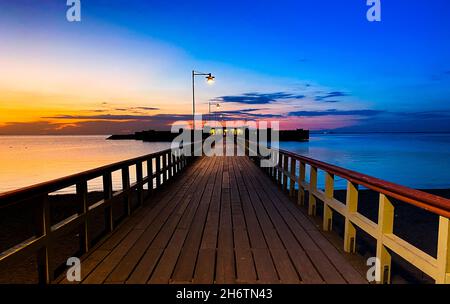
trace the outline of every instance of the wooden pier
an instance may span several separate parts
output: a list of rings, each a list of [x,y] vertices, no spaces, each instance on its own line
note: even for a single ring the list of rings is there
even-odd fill
[[[207,283],[364,283],[363,278],[305,215],[246,157],[203,157],[190,166],[177,182],[170,185],[156,198],[152,200],[151,205],[140,212],[85,258],[83,262],[83,283]]]
[[[160,152],[96,169],[42,184],[0,195],[0,208],[31,199],[37,207],[36,235],[0,255],[0,271],[8,270],[11,264],[36,254],[40,281],[46,283],[120,284],[173,283],[337,283],[366,284],[366,273],[355,267],[350,258],[355,250],[356,229],[362,229],[377,240],[377,255],[382,267],[380,283],[390,283],[391,259],[390,253],[394,252],[441,283],[447,282],[450,249],[448,216],[450,209],[448,200],[393,184],[281,150],[271,151],[277,162],[276,167],[260,169],[261,157],[238,156],[186,157],[179,151],[164,150]],[[436,258],[428,255],[393,234],[394,208],[390,201],[391,197],[438,214],[440,218],[438,253]],[[82,282],[68,282],[64,273],[57,273],[58,266],[54,261],[57,237],[74,228],[79,230]],[[53,223],[50,217],[49,193],[76,184],[76,196],[79,206],[77,213],[61,222]],[[363,185],[380,193],[379,216],[377,224],[358,213],[358,185]],[[345,217],[344,246],[338,246],[327,237],[333,226],[333,215],[337,212]],[[88,203],[88,181],[99,177],[103,179],[103,199],[93,204]],[[347,199],[344,203],[337,201],[333,196],[335,175],[348,180]],[[92,239],[93,216],[99,214],[105,217],[105,235],[99,240]],[[120,171],[123,188],[119,191],[113,191],[111,175]],[[323,226],[310,218],[316,215],[316,204],[323,202]],[[323,191],[317,188],[317,170],[325,171],[325,187]],[[116,204],[123,207],[124,215],[118,219],[114,212]],[[133,166],[136,171],[136,183],[130,183],[130,170]],[[307,181],[306,174],[308,167],[310,171]]]

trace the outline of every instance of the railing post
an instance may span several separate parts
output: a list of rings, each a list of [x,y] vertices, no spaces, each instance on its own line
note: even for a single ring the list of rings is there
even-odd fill
[[[274,165],[276,164],[272,164],[272,165],[267,167],[267,173],[271,179],[273,177],[273,173]],[[271,160],[273,157],[273,155],[274,151],[270,150],[269,149],[270,153],[269,151],[269,156],[268,156]]]
[[[282,164],[283,160],[282,156],[280,152],[277,152],[277,178],[276,176],[277,184],[280,185],[281,185],[282,181]]]
[[[180,155],[180,171],[184,169],[185,165],[185,161],[187,160],[185,160],[185,156],[182,152]]]
[[[139,205],[143,205],[144,201],[143,196],[143,163],[139,161],[139,162],[136,163],[136,174],[137,188],[137,192]]]
[[[169,165],[168,173],[169,177],[168,177],[169,179],[173,177],[173,165],[172,167],[173,161],[173,156],[171,152],[168,152],[168,167]]]
[[[276,151],[274,151],[274,161],[275,159],[272,175],[272,180],[273,180],[275,184],[277,184],[278,170],[279,160],[278,156],[278,152]]]
[[[287,192],[288,174],[288,159],[289,159],[287,155],[283,154],[283,183],[282,188],[284,192]]]
[[[355,226],[351,223],[350,218],[351,214],[357,212],[358,200],[358,185],[348,181],[347,185],[346,204],[346,208],[347,210],[345,220],[344,243],[344,251],[352,253],[355,252],[356,246],[356,230]]]
[[[177,151],[175,150],[174,149],[172,153],[173,165],[173,173],[174,175],[178,174],[179,170],[178,172],[178,164]]]
[[[181,172],[182,168],[182,163],[183,159],[182,154],[182,150],[178,150],[177,152],[177,156],[178,166],[177,172]]]
[[[158,155],[156,158],[156,188],[159,189],[161,184],[161,155]]]
[[[184,150],[179,150],[178,152],[178,156],[180,163],[180,169],[179,171],[183,170],[184,166]]]
[[[104,198],[105,202],[111,200],[112,196],[112,178],[111,171],[103,175],[103,180]],[[112,232],[114,228],[113,214],[112,210],[112,206],[111,205],[105,208],[105,223],[106,229],[108,232]]]
[[[261,147],[257,146],[256,156],[254,158],[257,162],[257,164],[259,168],[262,168],[262,156],[260,152],[260,148]]]
[[[323,216],[323,230],[326,231],[331,231],[332,229],[332,222],[333,212],[326,201],[324,201]],[[326,199],[332,200],[334,196],[334,175],[328,172],[325,172],[325,193]]]
[[[274,166],[272,166],[274,165],[270,166],[266,169],[268,169],[267,173],[268,172],[269,177],[273,177],[273,170]],[[271,156],[273,155],[269,154],[271,158]],[[269,152],[272,153],[274,152]]]
[[[303,206],[305,203],[305,194],[304,183],[306,175],[306,167],[304,162],[300,161],[299,162],[299,167],[298,186],[298,204]]]
[[[38,202],[37,205],[38,209],[36,213],[37,230],[36,232],[38,236],[44,236],[45,240],[45,244],[37,253],[37,259],[38,279],[40,283],[47,284],[51,283],[53,281],[54,277],[52,261],[52,247],[50,234],[51,230],[50,206],[48,198],[48,193],[38,198]]]
[[[308,214],[312,216],[316,215],[316,198],[313,193],[317,190],[317,168],[311,165],[310,168],[310,174],[309,193],[308,213]]]
[[[164,182],[164,185],[167,180],[167,154],[165,153],[161,156],[163,157],[162,164],[163,180],[163,184]]]
[[[122,186],[123,190],[126,194],[125,193],[124,201],[125,211],[128,216],[131,215],[132,211],[132,203],[130,189],[130,180],[129,167],[127,166],[122,168]]]
[[[80,248],[82,253],[88,252],[90,245],[89,225],[88,206],[87,194],[88,192],[87,181],[83,181],[76,185],[76,190],[77,198],[79,202],[79,214],[84,215],[84,220],[80,228]]]
[[[148,186],[149,195],[150,197],[153,193],[153,158],[149,158],[151,159],[147,159],[147,168]]]
[[[450,283],[450,221],[447,217],[440,216],[439,219],[438,249],[437,252],[437,265],[438,271],[436,281],[437,284],[446,284]]]
[[[290,176],[290,189],[289,193],[290,197],[294,197],[295,192],[295,188],[296,178],[295,180],[296,174],[296,158],[295,160],[292,156],[291,158],[290,171],[291,178]]]
[[[393,233],[394,215],[394,207],[392,203],[389,198],[385,195],[380,193],[379,201],[378,224],[377,251],[376,250],[378,261],[379,259],[380,282],[377,282],[384,284],[386,283],[390,283],[391,279],[391,256],[388,250],[383,244],[383,235]]]

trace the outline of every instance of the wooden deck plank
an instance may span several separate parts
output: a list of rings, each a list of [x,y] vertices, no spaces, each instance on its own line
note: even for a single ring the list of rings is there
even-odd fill
[[[283,230],[288,231],[288,229],[283,226],[287,225],[311,261],[325,282],[332,283],[344,283],[345,281],[339,273],[320,250],[310,237],[305,234],[302,227],[301,227],[290,218],[284,218],[292,215],[286,214],[281,215],[277,212],[280,207],[277,198],[272,191],[273,187],[268,187],[267,183],[261,184],[261,181],[267,182],[266,176],[258,176],[260,172],[253,170],[247,176],[253,181],[252,185],[257,185],[258,190],[255,192],[265,190],[265,194],[264,198],[268,197],[270,199],[265,201],[265,206],[268,210],[274,221],[280,226],[279,230]],[[250,163],[245,163],[246,167],[249,169],[254,168]],[[280,192],[283,196],[285,194]]]
[[[222,187],[221,183],[223,170],[223,165],[219,164],[216,169],[217,171],[207,219],[205,226],[198,256],[197,264],[196,264],[193,282],[200,284],[210,284],[215,282],[215,271],[217,254],[216,249],[217,249],[219,228],[220,215],[221,195]]]
[[[317,227],[313,230],[311,227],[312,222],[299,212],[299,211],[287,197],[285,194],[279,191],[263,176],[258,176],[258,174],[252,174],[253,179],[257,182],[262,183],[261,186],[273,195],[269,196],[274,198],[281,203],[274,206],[280,213],[291,230],[299,241],[301,245],[305,250],[315,266],[321,275],[327,283],[334,283],[339,284],[347,282],[342,274],[348,274],[350,280],[359,282],[361,278],[353,267],[345,267],[341,269],[336,268],[342,264],[343,260],[338,260],[334,263],[329,259],[330,253],[335,260],[335,252],[330,251],[332,247],[321,248],[319,245],[329,244],[332,246],[320,232],[315,234],[313,238],[307,231],[313,231],[318,232]],[[298,221],[294,218],[296,214],[302,220]],[[275,209],[270,211],[271,214],[275,213]],[[305,226],[309,228],[308,230],[303,229]]]
[[[214,185],[216,182],[220,182],[220,175],[219,177],[219,181],[216,181],[217,177],[217,167],[220,162],[217,162],[209,175],[205,189],[198,208],[191,226],[186,240],[179,257],[172,278],[172,282],[192,282],[192,280],[198,255],[206,222],[210,204],[212,197]]]
[[[254,248],[268,248],[264,238],[262,231],[251,203],[249,195],[241,175],[241,171],[238,165],[238,162],[234,162],[235,166],[235,176],[238,187],[239,193],[241,200],[241,204],[243,211],[247,227],[248,234],[250,239],[251,247]]]
[[[112,233],[111,236],[98,244],[93,248],[87,254],[81,258],[81,262],[83,266],[83,270],[81,274],[81,281],[82,281],[94,270],[96,266],[102,262],[104,258],[108,255],[115,246],[116,245],[131,232],[134,226],[140,219],[144,218],[146,214],[149,210],[148,206],[139,213],[130,218],[125,219],[124,223],[121,224],[120,228]],[[66,284],[79,284],[80,282],[68,282],[64,273],[56,281],[57,283]],[[98,252],[102,252],[101,257],[103,258],[99,258]]]
[[[102,283],[103,281],[112,282],[118,282],[125,281],[130,272],[144,252],[141,246],[146,246],[148,241],[152,238],[152,234],[153,230],[161,226],[167,218],[168,215],[175,210],[175,207],[178,202],[177,195],[183,195],[183,187],[176,191],[168,192],[153,209],[150,210],[146,216],[139,221],[128,234],[126,238],[128,241],[124,241],[119,243],[111,250],[111,254],[102,261],[99,264],[86,279],[83,283]],[[117,265],[119,265],[125,256],[127,257],[116,272],[114,272]],[[194,175],[199,174],[193,169],[191,178],[195,180]],[[187,183],[190,180],[186,179]],[[134,242],[129,242],[134,240]]]
[[[134,229],[132,234],[131,233],[121,242],[119,246],[114,249],[111,254],[107,256],[83,282],[83,284],[99,284],[104,282],[107,277],[128,251],[131,247],[138,239],[142,234],[145,231],[140,229],[141,230]]]
[[[236,272],[236,283],[251,283],[257,281],[257,277],[253,255],[251,250],[250,241],[248,235],[247,227],[238,188],[235,168],[236,164],[234,158],[231,158],[229,163],[230,181],[230,190],[231,208],[233,227],[234,246],[235,250]]]
[[[236,276],[235,272],[234,249],[233,232],[231,212],[230,184],[229,177],[228,164],[229,158],[227,157],[222,157],[223,163],[223,176],[222,181],[221,202],[220,217],[218,243],[216,273],[216,283],[234,283]]]
[[[213,284],[215,279],[215,273],[216,253],[216,249],[210,249],[200,248],[198,255],[198,261],[196,265],[194,274],[193,283],[198,284]]]
[[[248,180],[247,186],[255,193],[259,193],[260,202],[265,207],[257,206],[262,209],[266,208],[268,213],[276,228],[277,232],[289,254],[296,269],[304,283],[319,283],[324,282],[322,278],[308,255],[297,240],[292,232],[272,205],[271,200],[276,202],[271,192],[267,192],[267,188],[263,187],[253,179],[253,175],[258,174],[258,168],[248,161],[243,159],[239,159],[240,167],[247,172],[246,177]],[[284,280],[292,280],[292,277],[288,277]],[[280,249],[279,244],[277,249]]]
[[[156,266],[160,257],[163,253],[163,249],[148,248],[145,252],[142,258],[136,266],[135,271],[132,272],[129,278],[126,282],[128,284],[145,284]]]
[[[363,277],[307,216],[247,157],[233,157],[218,156],[201,158],[150,199],[151,203],[129,218],[113,233],[82,258],[83,283],[129,283],[198,283],[202,284],[221,283],[366,283]],[[56,282],[67,283],[63,278]]]
[[[130,217],[124,219],[124,221],[120,224],[120,228],[111,233],[109,237],[99,242],[86,254],[81,258],[82,264],[90,265],[88,267],[84,267],[81,276],[81,282],[94,270],[97,265],[101,263],[103,259],[99,259],[95,251],[105,251],[104,259],[134,228],[139,226],[142,220],[151,212],[153,212],[153,208],[158,208],[160,202],[170,191],[165,187],[162,191],[151,197],[150,199],[144,207]],[[77,284],[80,282],[68,282],[64,273],[56,281],[57,283],[68,284]],[[183,179],[189,179],[190,177],[196,171],[188,169]]]
[[[263,228],[263,232],[271,254],[273,258],[273,262],[278,273],[281,282],[285,282],[298,283],[300,280],[296,270],[286,251],[285,247],[279,236],[275,226],[271,219],[274,215],[272,213],[269,217],[269,211],[266,210],[261,198],[266,198],[267,194],[261,187],[257,187],[259,184],[254,184],[254,180],[251,179],[251,174],[246,174],[244,181],[248,190],[251,194],[251,200],[260,223]],[[246,166],[242,164],[241,168],[245,168]],[[246,161],[243,159],[239,159],[239,161]],[[253,167],[248,169],[253,171]]]
[[[268,283],[270,284],[279,283],[279,279],[269,250],[266,248],[258,248],[252,250],[256,267],[257,274],[259,283]]]
[[[188,205],[186,201],[175,198],[171,202],[182,202],[179,204],[168,204],[166,209],[160,213],[158,218],[150,224],[142,235],[124,257],[114,270],[108,277],[106,281],[109,282],[118,282],[125,281],[128,277],[145,252],[151,242],[154,240],[154,243],[161,240],[159,239],[155,239],[162,227],[176,227],[176,222],[178,218],[176,213],[172,214],[177,206],[177,210],[184,209]],[[164,245],[158,246],[153,245],[151,249],[160,248],[164,248]]]
[[[173,272],[189,231],[189,229],[201,200],[206,185],[208,181],[209,175],[214,167],[214,163],[218,160],[214,159],[207,159],[203,164],[205,167],[209,162],[209,166],[205,170],[205,172],[197,185],[197,191],[193,191],[195,195],[192,198],[189,203],[189,206],[184,213],[178,225],[175,233],[170,240],[168,245],[164,251],[161,261],[157,266],[148,283],[169,283],[171,280]]]
[[[198,175],[194,176],[191,181],[181,185],[182,192],[172,200],[177,201],[181,201],[180,205],[174,212],[162,228],[158,229],[155,225],[151,233],[153,235],[157,232],[157,236],[153,238],[153,242],[149,241],[147,245],[147,249],[145,250],[139,249],[145,254],[141,261],[136,265],[135,269],[128,269],[125,274],[132,272],[129,276],[127,283],[144,283],[147,281],[156,265],[156,261],[152,261],[151,259],[158,259],[163,251],[173,232],[176,228],[176,226],[189,202],[192,198],[191,194],[186,195],[187,190],[192,190],[193,182],[199,179],[204,172],[196,168]]]

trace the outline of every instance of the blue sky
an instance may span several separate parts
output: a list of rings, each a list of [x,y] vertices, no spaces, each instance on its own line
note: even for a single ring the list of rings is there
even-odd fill
[[[94,125],[100,133],[115,122],[117,132],[146,127],[163,128],[172,114],[178,118],[190,115],[190,69],[215,73],[217,81],[213,88],[199,84],[198,92],[199,111],[206,113],[208,100],[221,102],[223,114],[227,119],[246,118],[280,118],[286,128],[333,129],[347,131],[450,131],[450,2],[443,0],[381,0],[382,21],[370,23],[366,18],[366,0],[336,1],[329,0],[307,1],[190,1],[82,0],[82,23],[70,23],[65,20],[66,1],[0,0],[0,60],[7,64],[7,72],[26,79],[20,87],[7,76],[0,77],[1,111],[31,92],[41,97],[34,104],[34,113],[39,112],[39,101],[45,104],[41,115],[23,122],[0,116],[4,134],[37,123],[74,131],[70,126],[77,125],[80,132]],[[142,106],[157,108],[156,112],[135,113],[131,110]],[[43,101],[49,94],[54,99],[49,105]],[[36,80],[41,71],[45,80]],[[117,108],[130,110],[119,114]],[[132,115],[136,120],[123,122]],[[93,115],[93,111],[102,111],[102,115]],[[65,74],[65,81],[61,80],[58,74]],[[32,73],[25,73],[27,65]],[[55,96],[60,96],[61,105]]]

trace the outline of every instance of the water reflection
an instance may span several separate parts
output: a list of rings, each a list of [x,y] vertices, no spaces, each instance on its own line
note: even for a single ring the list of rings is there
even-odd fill
[[[146,143],[139,141],[116,141],[106,140],[106,136],[0,136],[0,192],[3,192],[58,178],[123,160],[170,148],[170,143]],[[102,186],[101,179],[97,179],[90,184],[92,191],[99,190]],[[114,188],[122,188],[118,174],[113,180]],[[135,180],[135,170],[130,170],[130,177]]]

